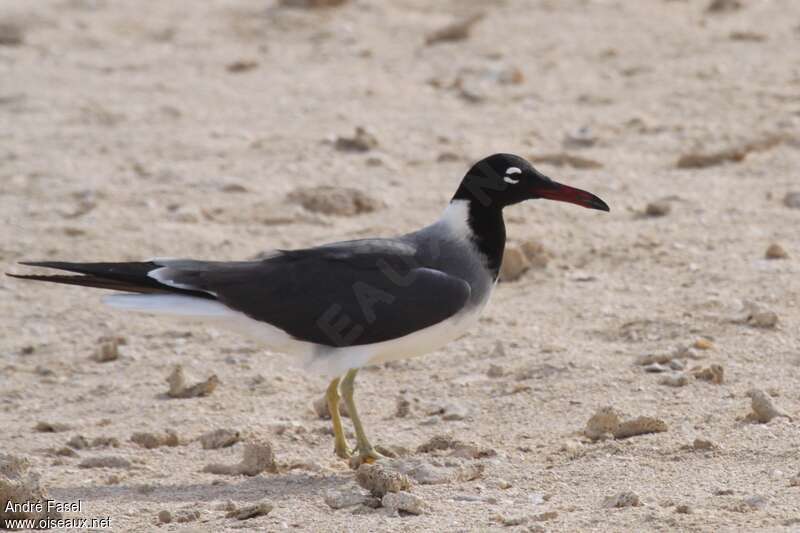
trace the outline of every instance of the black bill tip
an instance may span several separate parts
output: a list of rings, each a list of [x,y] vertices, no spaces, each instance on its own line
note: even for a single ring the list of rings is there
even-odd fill
[[[610,208],[603,200],[596,196],[592,195],[592,197],[589,202],[585,205],[586,207],[603,211],[610,212]]]

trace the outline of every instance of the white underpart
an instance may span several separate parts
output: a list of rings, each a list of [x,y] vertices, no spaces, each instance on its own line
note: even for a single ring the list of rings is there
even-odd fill
[[[215,300],[174,294],[113,294],[103,298],[104,303],[114,308],[158,314],[207,318],[217,318],[229,316],[232,310]]]
[[[320,347],[314,343],[301,341],[292,337],[284,331],[269,324],[255,320],[214,300],[182,295],[116,294],[104,298],[105,303],[115,308],[152,314],[169,315],[197,320],[244,334],[262,343],[271,350],[295,356],[302,367],[311,372],[330,377],[342,375],[349,369],[422,355],[435,350],[464,334],[476,323],[483,306],[473,307],[437,324],[398,338],[381,342],[342,348]]]
[[[510,175],[517,174],[521,174],[522,170],[517,167],[509,167],[505,172],[505,174]]]

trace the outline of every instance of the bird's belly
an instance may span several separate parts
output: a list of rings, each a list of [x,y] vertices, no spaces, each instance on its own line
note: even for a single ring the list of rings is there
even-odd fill
[[[366,364],[377,364],[419,356],[438,349],[467,333],[474,327],[478,320],[482,307],[474,307],[437,324],[396,339],[370,345],[372,354]]]

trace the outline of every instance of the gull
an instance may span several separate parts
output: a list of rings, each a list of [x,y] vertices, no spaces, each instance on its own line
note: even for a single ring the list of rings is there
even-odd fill
[[[360,367],[418,356],[435,350],[473,330],[498,280],[506,239],[503,209],[526,200],[544,199],[568,202],[592,209],[610,211],[606,203],[593,194],[555,182],[518,155],[498,153],[478,161],[467,172],[439,219],[419,230],[393,238],[372,238],[332,243],[306,249],[279,250],[261,260],[221,262],[186,259],[155,259],[138,262],[105,262],[81,263],[54,261],[24,262],[20,264],[71,272],[57,275],[10,275],[17,278],[114,290],[103,301],[114,308],[147,313],[190,317],[233,328],[259,340],[271,350],[293,355],[304,368],[330,378],[326,398],[333,425],[335,454],[355,466],[383,457],[368,439],[354,400],[355,377]],[[356,448],[351,451],[345,437],[338,404],[343,399],[355,430]]]

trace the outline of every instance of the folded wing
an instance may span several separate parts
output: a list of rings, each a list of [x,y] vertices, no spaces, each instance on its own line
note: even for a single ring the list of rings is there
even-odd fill
[[[27,264],[64,270],[81,274],[74,276],[17,276],[23,278],[149,294],[164,301],[163,294],[168,293],[189,297],[215,300],[258,321],[269,323],[299,340],[329,346],[352,346],[387,341],[436,324],[456,314],[466,306],[470,295],[470,287],[464,280],[418,264],[414,258],[414,250],[404,244],[391,241],[372,240],[354,242],[296,251],[280,252],[262,261],[228,262],[209,262],[189,260],[157,260],[135,263],[79,263],[45,262]]]

